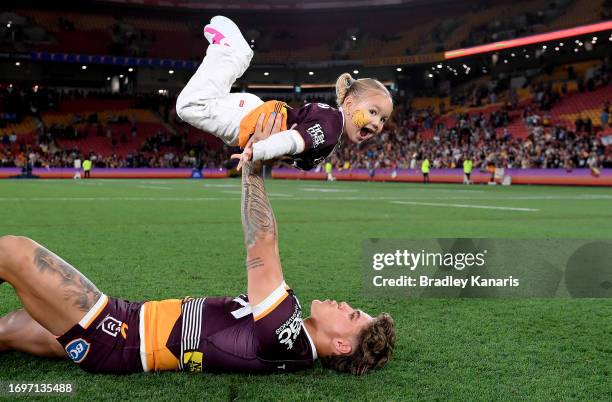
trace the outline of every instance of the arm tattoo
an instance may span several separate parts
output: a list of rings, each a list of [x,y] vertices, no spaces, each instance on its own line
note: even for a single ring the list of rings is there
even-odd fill
[[[267,235],[277,236],[277,230],[275,218],[265,190],[264,181],[261,172],[260,164],[255,164],[252,162],[248,162],[243,166],[242,183],[242,195],[241,204],[242,220],[246,246],[251,247],[256,243],[257,239]]]
[[[250,270],[258,268],[265,266],[264,265],[262,258],[258,257],[257,257],[247,261],[247,270]]]
[[[41,273],[45,274],[48,273],[55,276],[59,276],[61,281],[60,285],[64,291],[64,301],[72,301],[74,306],[80,309],[81,311],[86,312],[94,305],[99,298],[101,294],[94,284],[73,267],[56,255],[42,247],[38,247],[34,254],[34,263]]]

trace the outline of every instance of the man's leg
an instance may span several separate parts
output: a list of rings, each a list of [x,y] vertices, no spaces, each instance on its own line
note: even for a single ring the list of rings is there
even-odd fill
[[[67,354],[62,347],[56,340],[56,337],[34,320],[29,315],[25,310],[20,309],[5,316],[0,318],[0,352],[10,350],[15,350],[34,355],[43,357],[60,358],[66,358]]]
[[[84,276],[69,264],[37,243],[25,237],[3,236],[0,240],[0,278],[13,286],[23,306],[29,315],[44,328],[54,335],[61,335],[80,321],[101,296],[100,291]]]

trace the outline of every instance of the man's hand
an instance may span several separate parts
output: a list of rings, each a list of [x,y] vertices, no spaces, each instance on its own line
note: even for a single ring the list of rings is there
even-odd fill
[[[253,152],[253,144],[267,138],[271,135],[281,131],[282,119],[282,114],[271,114],[264,128],[265,113],[261,113],[259,116],[254,133],[249,140],[242,153],[240,154],[235,154],[231,155],[231,159],[240,159],[236,170],[240,171],[245,162],[252,160]]]
[[[241,154],[233,154],[231,155],[231,159],[239,159],[239,162],[237,167],[237,171],[241,171],[242,168],[245,163],[251,161],[253,156],[253,137],[250,138],[248,142],[243,151]]]

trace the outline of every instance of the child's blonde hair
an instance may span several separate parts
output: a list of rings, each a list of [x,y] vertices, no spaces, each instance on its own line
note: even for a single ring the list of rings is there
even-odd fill
[[[391,98],[391,96],[387,88],[378,80],[370,78],[364,78],[355,80],[349,73],[343,73],[337,78],[335,89],[336,87],[337,104],[339,108],[343,103],[347,96],[351,95],[357,98],[361,97],[365,92],[376,91],[382,93]]]

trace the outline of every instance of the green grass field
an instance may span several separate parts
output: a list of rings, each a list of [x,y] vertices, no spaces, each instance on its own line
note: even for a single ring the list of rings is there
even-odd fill
[[[345,300],[370,312],[387,311],[395,317],[398,333],[395,358],[386,368],[360,378],[330,372],[317,365],[313,371],[272,376],[206,375],[171,373],[120,376],[90,375],[68,361],[49,361],[12,352],[0,354],[0,381],[73,382],[79,399],[198,400],[508,400],[612,400],[612,299],[370,299],[362,293],[360,255],[363,238],[460,237],[518,238],[612,238],[612,188],[504,187],[378,183],[268,181],[268,188],[280,229],[280,248],[286,281],[294,288],[308,314],[310,300],[323,297]],[[26,235],[47,246],[78,268],[108,295],[136,300],[209,295],[235,295],[246,291],[246,279],[239,208],[240,188],[238,179],[190,181],[172,180],[0,181],[0,234]],[[0,316],[19,307],[19,303],[10,285],[0,285]]]

